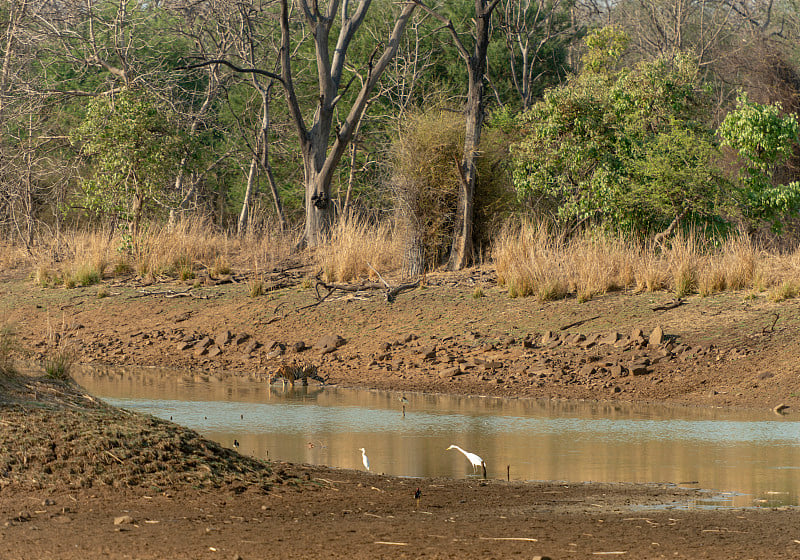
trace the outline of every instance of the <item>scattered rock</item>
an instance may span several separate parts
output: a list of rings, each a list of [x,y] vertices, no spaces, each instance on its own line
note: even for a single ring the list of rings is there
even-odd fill
[[[127,515],[122,515],[124,516],[119,516],[114,518],[114,525],[133,524],[134,520],[131,516]]]
[[[628,365],[628,369],[632,375],[644,375],[650,373],[648,361],[644,360],[640,360],[632,362]]]
[[[621,377],[623,372],[623,367],[618,364],[614,364],[609,366],[608,367],[609,372],[611,376],[612,377]]]
[[[215,357],[221,354],[222,352],[221,348],[216,344],[214,344],[207,349],[207,356],[211,358]]]
[[[651,347],[655,347],[661,345],[664,340],[664,335],[663,330],[660,326],[656,326],[651,332],[649,337],[648,344]]]
[[[194,348],[197,349],[205,349],[212,345],[214,343],[213,342],[210,337],[206,336],[207,337],[204,337],[194,344]]]
[[[267,354],[266,358],[274,358],[285,354],[286,350],[286,346],[282,343],[277,341],[272,343]]]
[[[240,334],[235,337],[234,342],[235,345],[239,346],[244,343],[246,342],[250,339],[250,335],[248,334]]]
[[[431,347],[425,348],[420,351],[420,357],[424,360],[431,360],[435,359],[437,355],[436,351],[436,347]]]
[[[345,339],[338,335],[327,334],[322,337],[314,344],[313,349],[317,351],[322,355],[330,353],[334,351],[347,342]]]
[[[309,348],[305,343],[304,341],[300,341],[293,344],[292,348],[295,353],[300,353],[308,349]]]
[[[450,367],[440,370],[439,375],[440,378],[445,378],[458,376],[462,373],[459,367]]]
[[[601,344],[613,345],[622,337],[617,331],[612,331],[601,338],[598,342]]]
[[[261,345],[259,342],[254,339],[252,339],[245,347],[243,351],[247,354],[250,354],[259,348]]]
[[[214,338],[214,343],[221,348],[228,344],[233,338],[232,334],[229,330],[225,329],[216,334]]]
[[[789,406],[783,403],[781,403],[773,408],[773,412],[780,415],[785,414],[786,409],[790,408],[789,407]]]

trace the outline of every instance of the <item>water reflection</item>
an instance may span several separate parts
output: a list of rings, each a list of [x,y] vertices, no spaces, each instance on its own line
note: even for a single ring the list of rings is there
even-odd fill
[[[800,424],[790,417],[779,417],[767,412],[746,412],[715,409],[524,400],[405,393],[406,403],[395,393],[314,387],[277,389],[257,380],[234,378],[225,380],[166,371],[101,369],[78,372],[74,378],[92,393],[118,406],[146,412],[188,426],[230,447],[235,437],[241,444],[239,451],[261,457],[363,470],[359,448],[366,448],[373,472],[405,476],[475,476],[468,460],[458,452],[445,450],[451,443],[478,454],[486,461],[488,477],[533,480],[620,482],[669,482],[726,492],[725,499],[715,505],[798,505],[800,453],[797,437]]]

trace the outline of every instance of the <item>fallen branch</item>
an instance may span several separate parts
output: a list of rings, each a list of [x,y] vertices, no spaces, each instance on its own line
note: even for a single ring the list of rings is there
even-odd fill
[[[185,291],[179,292],[172,290],[155,291],[137,290],[141,295],[133,297],[156,296],[163,296],[168,298],[185,297],[190,297],[198,299],[208,299],[209,295],[200,295],[194,294],[190,289]]]
[[[601,315],[596,315],[591,317],[587,318],[562,326],[559,330],[563,331],[573,327],[579,326],[587,322],[597,319],[601,317]]]
[[[418,287],[420,283],[420,279],[414,282],[402,284],[393,288],[382,278],[383,284],[375,282],[363,282],[359,284],[329,284],[317,278],[315,289],[318,301],[314,305],[321,303],[337,290],[353,293],[370,290],[383,290],[387,302],[392,303],[401,292]],[[320,287],[328,291],[324,296],[320,294]]]
[[[663,311],[673,309],[678,307],[686,302],[682,298],[678,298],[672,302],[664,305],[651,308],[652,311]]]

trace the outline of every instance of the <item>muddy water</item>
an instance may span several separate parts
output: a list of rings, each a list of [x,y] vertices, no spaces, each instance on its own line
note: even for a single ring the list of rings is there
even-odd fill
[[[73,377],[90,392],[115,405],[176,421],[230,447],[236,438],[240,452],[264,458],[363,470],[360,448],[365,447],[373,472],[404,476],[477,476],[466,457],[456,450],[445,450],[453,443],[483,458],[488,477],[521,480],[620,482],[667,482],[711,490],[716,498],[697,504],[724,507],[800,505],[800,422],[795,415],[778,416],[770,412],[735,412],[717,409],[602,404],[378,392],[316,387],[294,388],[269,387],[262,381],[242,379],[221,380],[201,375],[180,375],[167,370],[97,370],[78,372]]]

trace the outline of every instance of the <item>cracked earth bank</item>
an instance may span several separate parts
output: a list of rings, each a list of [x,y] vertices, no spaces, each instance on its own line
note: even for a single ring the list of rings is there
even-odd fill
[[[491,480],[407,479],[278,462],[267,463],[238,455],[171,423],[111,409],[71,387],[36,377],[3,378],[0,398],[0,558],[402,558],[592,558],[606,556],[634,558],[800,558],[797,509],[698,510],[685,506],[697,498],[695,491],[669,485],[528,483]],[[701,407],[724,406],[770,409],[782,404],[790,418],[800,406],[799,306],[797,301],[769,302],[765,297],[736,292],[677,301],[669,294],[612,293],[581,304],[573,299],[551,302],[509,298],[489,268],[427,277],[424,287],[402,292],[391,305],[378,291],[335,292],[320,302],[312,281],[276,281],[269,295],[251,299],[244,276],[209,280],[198,286],[168,282],[146,285],[134,279],[112,282],[100,299],[97,286],[67,290],[34,288],[25,277],[8,274],[0,280],[0,323],[13,326],[20,355],[35,362],[51,356],[57,347],[68,348],[81,363],[100,366],[134,365],[176,368],[176,375],[269,377],[283,366],[314,364],[319,375],[340,386],[518,397],[678,403]],[[412,496],[418,486],[423,494],[418,508]]]

